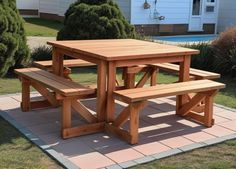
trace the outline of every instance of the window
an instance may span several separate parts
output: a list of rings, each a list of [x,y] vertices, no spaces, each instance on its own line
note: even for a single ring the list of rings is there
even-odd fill
[[[192,15],[201,15],[201,0],[193,0],[193,6],[192,11]]]
[[[213,6],[206,6],[206,12],[214,12],[215,7]]]
[[[206,5],[206,11],[207,13],[211,13],[215,12],[215,7],[216,3],[215,5],[216,0],[207,0]]]

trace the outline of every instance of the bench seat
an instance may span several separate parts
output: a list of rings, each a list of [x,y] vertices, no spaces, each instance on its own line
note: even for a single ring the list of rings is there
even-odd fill
[[[192,76],[196,78],[197,79],[215,79],[220,78],[220,74],[212,72],[202,70],[191,68],[190,69],[190,76]],[[179,73],[180,67],[180,66],[176,64],[166,63],[161,63],[159,64],[153,64],[150,66],[155,66],[159,69],[175,73]]]
[[[47,107],[51,106],[56,107],[62,105],[61,113],[62,113],[61,125],[62,129],[62,138],[68,138],[91,133],[102,131],[104,127],[104,122],[99,122],[96,116],[95,116],[77,99],[84,99],[94,97],[96,97],[96,90],[71,81],[62,77],[60,77],[49,72],[38,68],[25,68],[21,69],[15,69],[15,73],[18,74],[22,84],[22,100],[21,107],[23,112],[29,111],[35,109]],[[85,124],[74,127],[72,127],[72,108],[85,120],[90,124]],[[32,101],[30,97],[30,85],[34,88],[42,95],[45,100],[36,101]]]
[[[183,117],[187,117],[206,126],[206,127],[210,127],[214,124],[213,113],[213,97],[217,94],[218,90],[224,88],[225,86],[224,84],[216,82],[209,80],[197,80],[195,81],[182,82],[171,84],[160,85],[143,88],[127,89],[113,92],[115,99],[122,101],[128,104],[128,105],[116,118],[113,123],[106,125],[106,130],[111,133],[115,134],[129,142],[130,144],[134,144],[138,143],[139,112],[144,108],[146,104],[148,99],[152,99],[157,98],[171,96],[183,96],[181,97],[186,99],[184,101],[180,106],[178,102],[176,104],[176,114]],[[129,130],[125,130],[121,127],[129,120]],[[184,97],[186,94],[193,93],[197,93],[192,98]]]
[[[63,64],[64,66],[69,68],[74,67],[80,67],[92,66],[96,65],[90,62],[85,61],[80,59],[70,59],[68,60],[64,60]],[[34,61],[33,64],[34,66],[39,68],[42,69],[47,70],[51,70],[52,68],[52,61],[50,60],[48,61]]]

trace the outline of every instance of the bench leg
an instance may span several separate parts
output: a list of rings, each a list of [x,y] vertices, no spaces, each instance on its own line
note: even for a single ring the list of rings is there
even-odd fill
[[[207,127],[212,127],[210,126],[214,125],[213,112],[214,97],[218,92],[218,90],[213,91],[209,92],[209,95],[206,96],[205,101],[205,114],[204,119],[206,128]]]
[[[61,110],[62,114],[61,118],[62,124],[61,123],[62,127],[61,125],[62,128],[62,136],[64,139],[65,133],[63,131],[68,128],[71,128],[71,99],[69,99],[65,98],[62,103],[62,112]]]
[[[26,79],[22,78],[21,80],[22,84],[22,97],[21,108],[23,112],[26,112],[30,110],[30,81]]]
[[[146,105],[146,101],[142,101],[140,102],[132,103],[121,112],[117,117],[114,122],[110,124],[106,124],[105,128],[107,132],[108,132],[117,136],[131,144],[137,144],[138,142],[138,137],[139,119],[139,114],[140,110],[144,108]],[[126,130],[121,127],[129,120],[129,130]]]
[[[129,110],[130,116],[130,133],[131,137],[130,140],[130,144],[137,144],[138,142],[138,136],[139,120],[139,108],[136,104],[136,106],[133,104],[131,104],[129,109],[131,110]]]

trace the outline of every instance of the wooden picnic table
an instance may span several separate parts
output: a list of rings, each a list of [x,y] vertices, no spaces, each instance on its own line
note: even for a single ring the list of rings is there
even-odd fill
[[[189,73],[190,67],[191,55],[198,54],[199,52],[198,50],[190,49],[182,47],[176,46],[131,39],[113,39],[109,40],[86,40],[64,41],[51,41],[47,43],[53,46],[53,73],[58,75],[63,76],[63,59],[65,55],[75,58],[84,60],[96,64],[98,69],[97,74],[97,112],[98,121],[103,122],[109,122],[113,121],[114,117],[114,108],[115,104],[113,96],[116,86],[116,68],[123,67],[137,66],[138,65],[160,63],[172,63],[179,62],[180,66],[179,81],[181,82],[189,80]],[[184,104],[187,96],[183,95],[184,96],[178,96],[177,101],[177,107]]]

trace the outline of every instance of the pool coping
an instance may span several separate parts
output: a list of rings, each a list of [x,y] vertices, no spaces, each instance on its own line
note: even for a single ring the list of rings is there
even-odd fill
[[[104,169],[118,169],[134,167],[134,166],[147,163],[152,161],[161,159],[191,151],[197,149],[221,143],[229,140],[236,139],[236,133],[228,135],[225,136],[207,140],[202,142],[190,144],[179,148],[175,148],[167,151],[151,155],[147,155],[144,157],[124,162],[104,167]],[[6,111],[0,110],[0,116],[6,121],[10,124],[18,131],[27,139],[32,143],[34,144],[44,152],[50,157],[55,160],[58,164],[65,168],[72,169],[80,169],[80,168],[57,152],[53,149],[37,136],[34,134],[28,129],[20,124],[10,116],[8,115]],[[236,109],[231,108],[217,104],[214,103],[214,106],[225,109],[225,110],[229,110],[235,113],[236,113]],[[17,95],[17,93],[15,94],[1,95],[0,98],[5,97],[13,96]],[[18,95],[20,94],[19,92]]]

